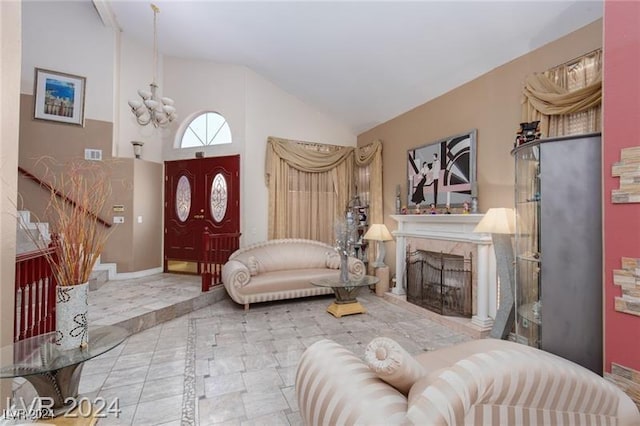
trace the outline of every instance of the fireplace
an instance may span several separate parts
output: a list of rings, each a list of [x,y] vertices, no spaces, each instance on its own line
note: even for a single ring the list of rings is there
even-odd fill
[[[442,315],[466,317],[471,318],[473,309],[472,288],[472,252],[467,256],[422,250],[412,251],[408,249],[406,263],[407,301]]]
[[[482,214],[436,215],[390,215],[399,224],[393,234],[396,238],[395,263],[395,278],[396,284],[392,291],[392,295],[412,306],[420,306],[435,317],[445,319],[450,318],[454,323],[466,324],[472,329],[485,332],[491,329],[497,309],[498,295],[495,259],[491,234],[472,232],[482,218]],[[417,274],[411,268],[423,268],[430,263],[435,265],[431,274],[438,274],[438,269],[442,269],[445,279],[440,289],[436,283],[422,290],[422,294],[442,295],[442,302],[432,302],[416,301],[421,296],[415,296],[408,274]],[[460,275],[470,277],[469,291],[462,290],[462,278],[448,276],[453,273],[447,269],[461,269]],[[446,265],[455,258],[460,257],[467,260],[462,267]],[[413,254],[417,251],[430,252],[434,257],[433,261],[425,260],[425,254]],[[430,310],[431,304],[436,309],[441,309],[444,314],[434,313]],[[444,267],[438,266],[440,252],[444,255],[443,261]],[[452,313],[454,309],[463,313]],[[407,296],[405,289],[412,294]],[[452,296],[460,296],[456,300]]]

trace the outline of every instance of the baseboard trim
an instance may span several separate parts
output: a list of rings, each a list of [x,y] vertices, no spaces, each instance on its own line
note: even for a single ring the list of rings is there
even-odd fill
[[[163,272],[163,267],[158,267],[156,268],[148,269],[134,272],[122,273],[116,273],[114,277],[109,279],[114,281],[121,280],[126,280],[138,278],[159,274]]]
[[[384,300],[418,314],[422,315],[431,320],[456,331],[461,332],[475,339],[480,339],[488,337],[490,329],[478,327],[471,319],[467,318],[443,316],[411,303],[406,300],[406,295],[397,295],[387,291],[384,295]]]

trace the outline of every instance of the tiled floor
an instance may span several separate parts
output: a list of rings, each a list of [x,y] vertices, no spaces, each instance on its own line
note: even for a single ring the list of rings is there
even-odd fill
[[[336,318],[324,311],[332,300],[332,296],[256,304],[246,312],[226,296],[220,301],[133,335],[117,348],[85,364],[80,384],[80,393],[91,399],[102,397],[108,403],[117,398],[122,411],[117,418],[109,414],[99,421],[98,425],[214,425],[221,424],[254,425],[301,424],[294,391],[294,384],[297,361],[306,347],[322,338],[334,339],[362,357],[367,343],[376,336],[388,336],[399,342],[405,349],[414,354],[468,340],[468,336],[448,329],[416,313],[409,312],[377,297],[364,288],[359,296],[368,313]],[[181,300],[199,294],[199,282],[195,277],[176,275],[159,275],[125,282],[110,282],[90,295],[90,316],[103,324],[120,322],[129,315],[157,307],[166,307],[171,300]]]

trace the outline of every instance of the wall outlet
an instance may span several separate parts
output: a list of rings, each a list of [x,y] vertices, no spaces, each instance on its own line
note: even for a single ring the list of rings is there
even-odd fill
[[[116,224],[120,224],[124,223],[124,217],[122,216],[113,216],[113,223]]]
[[[138,216],[137,219],[137,223],[143,223],[143,218],[142,216]]]

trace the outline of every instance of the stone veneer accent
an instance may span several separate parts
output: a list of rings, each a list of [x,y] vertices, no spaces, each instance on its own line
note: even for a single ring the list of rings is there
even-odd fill
[[[612,203],[636,203],[640,202],[640,147],[631,147],[621,149],[621,161],[613,164],[612,169],[612,177],[620,177],[619,188],[612,190]]]
[[[638,407],[640,410],[640,371],[635,370],[612,362],[612,369],[611,373],[605,373],[605,378],[614,383],[624,391],[628,395],[629,395]]]
[[[621,312],[630,314],[640,316],[640,259],[623,257],[621,261],[622,269],[617,269],[613,271],[613,284],[622,287],[622,297],[615,297],[615,310]]]
[[[181,425],[192,425],[196,424],[196,336],[196,323],[197,319],[191,319],[189,322],[187,340],[187,345],[185,362],[184,379],[182,407],[181,420]]]
[[[477,257],[477,245],[469,242],[450,241],[425,238],[414,238],[408,237],[407,242],[410,251],[420,250],[462,256],[467,259],[472,256],[472,312],[475,316],[477,312],[477,266],[476,261]]]

